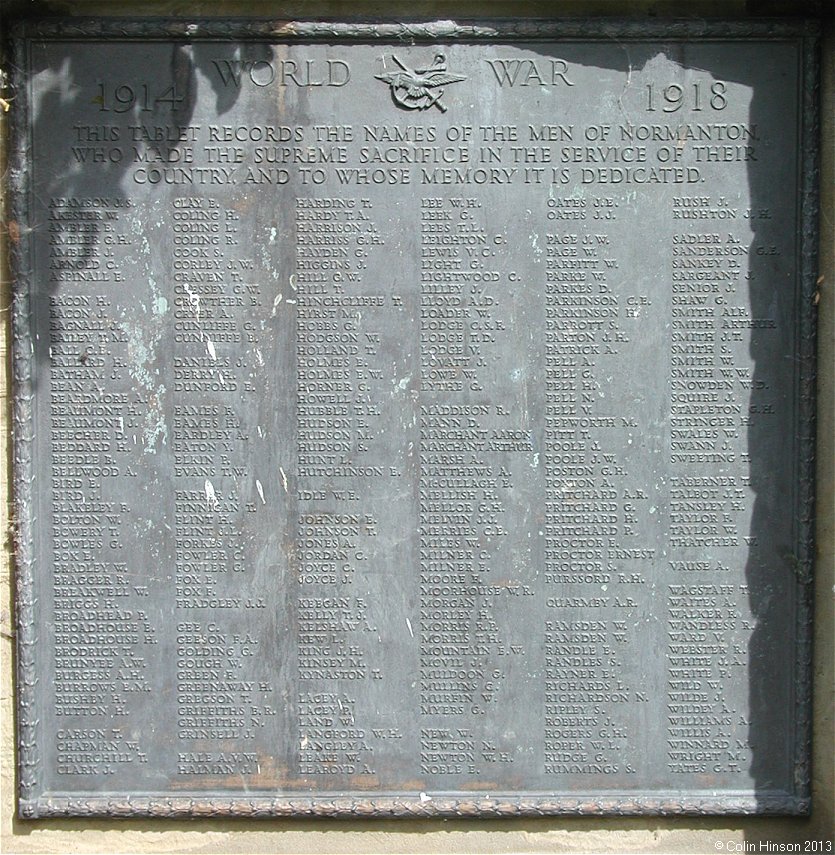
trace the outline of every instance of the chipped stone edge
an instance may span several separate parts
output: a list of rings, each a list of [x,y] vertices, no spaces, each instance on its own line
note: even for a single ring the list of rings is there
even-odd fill
[[[734,21],[645,21],[614,19],[516,20],[464,23],[450,21],[381,23],[305,21],[94,19],[73,18],[26,21],[13,27],[15,100],[9,178],[14,236],[9,240],[12,271],[12,318],[13,434],[16,652],[19,813],[21,818],[72,816],[374,816],[427,817],[589,815],[723,815],[808,814],[811,809],[812,574],[814,550],[815,417],[815,295],[817,270],[818,94],[818,21],[769,19]],[[37,704],[37,604],[34,553],[35,521],[33,447],[33,345],[29,306],[33,269],[27,232],[31,141],[28,130],[28,39],[100,39],[197,40],[205,38],[409,41],[514,39],[567,39],[580,37],[598,40],[707,38],[732,40],[746,38],[801,39],[800,109],[801,113],[800,170],[801,237],[799,278],[800,314],[798,321],[798,422],[797,565],[798,579],[795,708],[795,792],[720,797],[664,797],[645,795],[570,797],[538,796],[476,799],[441,797],[422,800],[406,794],[368,799],[365,794],[299,799],[293,796],[206,798],[201,794],[179,797],[97,795],[66,797],[35,794],[42,773],[39,746],[40,719]]]

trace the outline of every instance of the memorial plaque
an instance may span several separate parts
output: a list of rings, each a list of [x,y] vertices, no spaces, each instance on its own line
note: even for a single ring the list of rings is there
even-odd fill
[[[576,813],[801,813],[808,810],[809,671],[815,195],[814,32],[804,24],[431,23],[423,25],[74,22],[32,24],[17,35],[14,343],[20,814],[231,814],[496,815]]]

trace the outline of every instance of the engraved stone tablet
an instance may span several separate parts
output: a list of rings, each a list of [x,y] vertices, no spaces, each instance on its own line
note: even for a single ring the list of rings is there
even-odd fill
[[[47,23],[20,33],[16,101],[15,475],[17,504],[20,808],[22,814],[470,814],[804,812],[808,807],[810,529],[815,178],[812,37],[802,26],[458,25],[108,25]]]

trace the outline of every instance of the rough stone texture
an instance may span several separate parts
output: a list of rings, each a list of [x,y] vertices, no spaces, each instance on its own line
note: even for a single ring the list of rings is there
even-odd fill
[[[600,819],[372,821],[286,820],[54,820],[31,822],[14,820],[15,785],[12,680],[11,506],[9,497],[8,338],[9,276],[7,262],[7,241],[14,238],[14,226],[6,222],[0,233],[0,346],[3,356],[0,366],[0,453],[2,457],[0,528],[3,533],[3,553],[0,565],[0,828],[0,850],[17,853],[176,852],[180,853],[479,852],[674,852],[759,851],[759,843],[801,843],[807,840],[833,840],[835,789],[833,733],[833,586],[835,582],[835,459],[833,451],[835,432],[835,133],[835,30],[830,18],[823,43],[821,229],[819,332],[818,468],[814,731],[813,814],[808,819]],[[248,3],[104,2],[100,0],[70,0],[37,5],[53,14],[145,14],[166,15],[251,14],[286,18],[336,17],[361,13],[369,18],[410,14],[430,18],[554,14],[553,4],[481,2],[398,4],[295,3],[253,2]],[[559,6],[559,14],[682,15],[694,16],[798,13],[815,5],[786,2],[630,2],[622,0],[572,1]],[[35,3],[9,2],[5,9],[30,12]],[[5,174],[5,137],[0,136],[0,174]]]

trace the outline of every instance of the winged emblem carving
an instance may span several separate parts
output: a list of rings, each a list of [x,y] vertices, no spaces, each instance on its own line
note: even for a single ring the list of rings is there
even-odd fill
[[[441,99],[444,93],[444,86],[465,80],[466,76],[447,71],[445,54],[437,53],[430,68],[411,70],[393,54],[390,56],[399,69],[375,75],[377,79],[389,84],[392,99],[401,108],[411,110],[427,110],[434,106],[442,112],[447,110]]]

